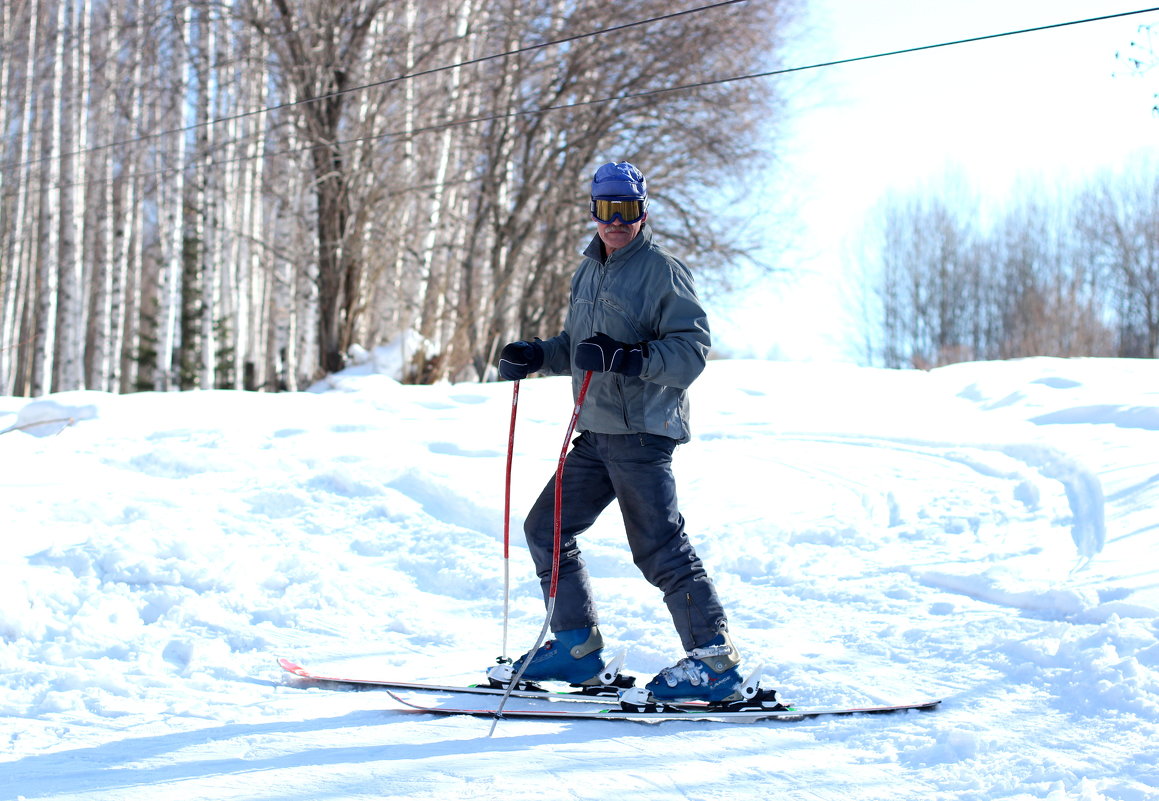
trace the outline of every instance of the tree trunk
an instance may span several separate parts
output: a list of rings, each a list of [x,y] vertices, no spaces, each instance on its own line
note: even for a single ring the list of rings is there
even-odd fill
[[[181,346],[179,321],[181,317],[186,228],[186,203],[185,174],[187,162],[186,136],[176,136],[169,165],[172,171],[171,180],[163,184],[166,191],[165,214],[165,252],[158,288],[159,329],[157,347],[156,390],[167,391],[180,386],[174,361]],[[181,54],[175,57],[174,79],[177,96],[184,98],[194,78],[194,67],[188,54],[192,51],[192,31],[193,7],[188,5],[181,20],[181,28],[185,46]],[[190,123],[180,113],[181,127],[187,127]],[[186,105],[183,101],[177,108],[184,109]]]
[[[65,124],[64,79],[65,45],[67,26],[67,3],[61,3],[58,7],[54,64],[51,91],[45,99],[45,106],[53,109],[52,123],[45,128],[50,141],[47,151],[49,160],[47,182],[42,187],[41,225],[45,244],[40,254],[38,274],[36,328],[33,353],[31,391],[34,397],[53,391],[56,348],[59,276],[60,278],[61,224],[62,129]]]
[[[60,209],[61,217],[59,303],[60,347],[59,390],[75,390],[84,388],[85,298],[85,225],[87,173],[87,101],[90,83],[88,58],[89,42],[87,26],[91,24],[91,8],[89,0],[81,0],[81,8],[75,16],[70,10],[66,37],[60,30],[70,49],[68,64],[69,79],[60,100],[62,120],[68,122],[62,129],[62,177]],[[61,3],[62,8],[70,7],[72,3],[65,0]]]
[[[18,395],[27,391],[27,383],[18,368],[29,343],[22,299],[30,293],[28,249],[25,245],[34,226],[22,223],[10,225],[8,230],[0,229],[0,248],[10,255],[2,277],[0,316],[0,394]],[[36,162],[37,137],[32,132],[31,125],[36,115],[37,82],[36,74],[40,9],[39,0],[30,0],[28,7],[27,53],[24,62],[21,113],[16,129],[16,150],[11,154],[16,163],[23,159],[30,165],[16,173],[14,221],[29,220],[30,198],[34,185],[32,164]],[[7,19],[14,25],[15,8],[4,4],[11,14]],[[4,58],[6,65],[11,59]]]

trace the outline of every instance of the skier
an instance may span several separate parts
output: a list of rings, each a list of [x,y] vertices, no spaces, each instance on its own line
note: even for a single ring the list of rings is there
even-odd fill
[[[743,681],[737,669],[740,657],[729,636],[726,617],[714,587],[685,532],[685,521],[679,511],[671,462],[676,445],[690,440],[687,389],[704,369],[710,345],[710,331],[688,267],[655,242],[648,220],[647,183],[641,171],[627,161],[600,166],[591,184],[590,212],[597,229],[572,280],[570,302],[563,331],[550,339],[512,342],[502,349],[497,369],[504,380],[520,380],[532,373],[571,374],[577,395],[586,370],[593,375],[563,472],[561,542],[555,610],[550,625],[555,636],[533,654],[523,676],[530,680],[558,680],[578,685],[595,684],[606,665],[590,581],[576,540],[614,499],[618,501],[633,559],[646,579],[661,590],[687,656],[661,672],[645,686],[659,700],[723,700],[737,693]],[[555,490],[553,478],[543,490],[525,520],[525,535],[546,598],[553,566]],[[529,656],[525,653],[515,664],[516,671]]]

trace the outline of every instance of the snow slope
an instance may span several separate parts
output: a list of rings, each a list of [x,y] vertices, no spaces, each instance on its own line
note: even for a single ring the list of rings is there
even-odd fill
[[[502,650],[503,476],[512,385],[401,386],[366,363],[307,393],[63,394],[41,399],[0,398],[0,695],[0,799],[477,799],[1065,799],[1139,801],[1159,794],[1159,362],[1034,359],[957,365],[928,373],[749,361],[713,362],[693,390],[694,441],[678,450],[676,468],[690,534],[713,574],[750,667],[763,661],[765,680],[801,706],[944,696],[938,712],[744,726],[687,723],[501,722],[491,739],[487,720],[401,714],[382,692],[336,692],[287,682],[274,662],[282,654],[315,669],[449,682],[475,680]],[[566,378],[522,382],[515,464],[510,653],[516,656],[534,641],[544,614],[519,530],[523,511],[554,470],[571,406]],[[632,567],[614,509],[585,538],[608,641],[629,648],[629,667],[647,676],[681,655],[660,598]]]

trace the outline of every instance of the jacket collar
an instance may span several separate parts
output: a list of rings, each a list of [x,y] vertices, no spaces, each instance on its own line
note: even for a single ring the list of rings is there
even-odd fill
[[[584,256],[606,265],[611,261],[618,263],[628,258],[638,250],[652,241],[652,229],[646,221],[640,232],[629,244],[615,252],[610,260],[604,259],[602,242],[597,232],[583,252]]]

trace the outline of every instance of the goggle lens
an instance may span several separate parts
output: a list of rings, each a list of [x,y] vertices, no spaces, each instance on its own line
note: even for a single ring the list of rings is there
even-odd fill
[[[637,222],[645,215],[645,203],[640,200],[618,199],[601,199],[593,198],[590,205],[592,217],[603,223],[610,224],[618,216],[624,224],[631,224]]]

